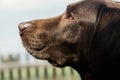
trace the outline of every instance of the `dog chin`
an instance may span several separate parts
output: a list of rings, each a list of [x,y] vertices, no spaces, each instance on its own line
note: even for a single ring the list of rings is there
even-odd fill
[[[65,61],[58,60],[48,59],[48,62],[54,66],[59,67],[65,67],[66,65],[65,66]]]
[[[45,60],[47,60],[49,57],[49,55],[43,51],[45,51],[45,48],[41,49],[43,50],[37,51],[33,49],[27,48],[26,49],[28,53],[29,53],[34,57],[38,59]]]

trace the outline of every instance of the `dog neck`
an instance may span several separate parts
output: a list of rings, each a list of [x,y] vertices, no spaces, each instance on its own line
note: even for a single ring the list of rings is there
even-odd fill
[[[70,66],[73,68],[77,71],[82,79],[84,79],[88,73],[91,73],[92,71],[88,66],[88,62],[87,61],[83,59],[84,60],[80,60],[80,61],[75,63],[72,65]]]

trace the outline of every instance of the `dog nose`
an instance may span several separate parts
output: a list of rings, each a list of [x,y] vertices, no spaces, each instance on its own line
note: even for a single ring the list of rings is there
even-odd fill
[[[28,28],[29,27],[33,25],[31,23],[23,22],[24,23],[20,23],[18,27],[19,27],[19,29],[21,32]]]

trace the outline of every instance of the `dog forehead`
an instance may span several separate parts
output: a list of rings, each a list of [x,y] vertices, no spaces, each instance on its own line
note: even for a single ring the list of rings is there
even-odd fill
[[[96,12],[101,5],[106,5],[106,2],[103,0],[81,0],[83,1],[79,1],[68,5],[66,9],[66,11],[71,12],[78,12],[76,13],[83,11],[87,12],[87,13],[91,11],[92,12],[96,11],[94,12]]]
[[[105,4],[101,1],[95,1],[97,0],[90,1],[92,0],[88,1],[84,0],[85,1],[80,1],[69,5],[67,6],[67,10],[65,11],[72,13],[74,15],[74,19],[75,18],[77,22],[88,22],[93,23],[96,21],[97,11],[98,13],[98,9],[102,3],[102,5]]]

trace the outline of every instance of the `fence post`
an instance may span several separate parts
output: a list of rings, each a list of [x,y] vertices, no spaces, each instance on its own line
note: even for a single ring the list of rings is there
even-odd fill
[[[62,70],[62,80],[65,80],[65,68],[60,69]]]
[[[65,75],[65,69],[63,67],[62,72],[62,77],[66,76]]]
[[[4,72],[5,71],[1,70],[1,80],[4,80]]]
[[[10,77],[10,80],[13,80],[13,73],[12,68],[10,68],[9,72],[10,76],[9,74]]]
[[[44,70],[45,74],[45,80],[47,80],[48,76],[47,68],[46,65]]]
[[[56,80],[56,69],[57,68],[53,67],[53,77],[54,79],[52,80]]]
[[[18,77],[19,79],[17,80],[22,80],[21,72],[21,68],[18,68]]]
[[[72,79],[70,80],[74,80],[75,76],[74,78],[74,71],[71,67],[70,69],[70,73],[72,74],[70,74]]]
[[[36,78],[38,79],[39,77],[39,71],[38,67],[39,66],[35,67]]]
[[[30,80],[30,67],[28,65],[27,70],[27,79]]]
[[[74,73],[74,72],[72,68],[70,68],[71,74],[72,76]]]

